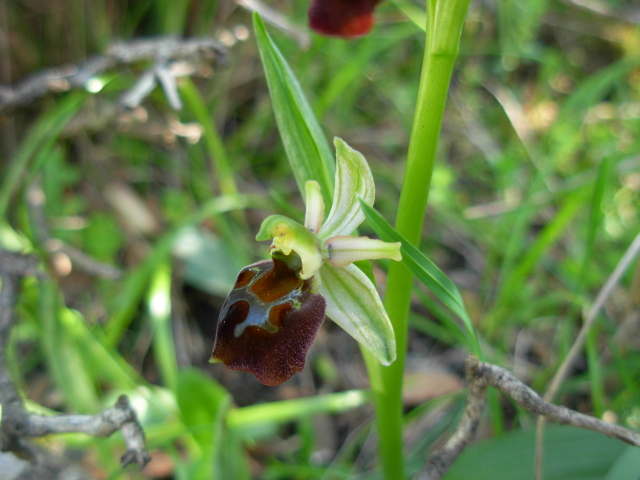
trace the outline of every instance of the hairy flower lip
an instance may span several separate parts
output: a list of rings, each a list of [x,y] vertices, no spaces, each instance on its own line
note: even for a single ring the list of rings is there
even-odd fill
[[[316,283],[313,279],[304,281],[297,278],[296,272],[286,261],[276,258],[250,265],[241,270],[233,290],[229,294],[221,310],[211,359],[211,363],[223,362],[228,369],[252,372],[261,383],[272,386],[282,383],[304,368],[306,355],[324,319],[326,304],[324,298],[316,293]],[[274,295],[271,286],[275,281],[280,291]],[[290,286],[281,289],[283,280]],[[278,356],[277,352],[287,352]]]

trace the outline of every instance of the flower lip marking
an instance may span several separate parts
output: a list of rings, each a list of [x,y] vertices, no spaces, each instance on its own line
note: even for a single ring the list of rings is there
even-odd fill
[[[283,382],[304,368],[306,354],[323,322],[326,303],[322,297],[314,292],[315,280],[301,281],[285,261],[274,256],[273,260],[261,262],[247,267],[240,272],[236,285],[227,298],[221,310],[212,357],[213,362],[222,361],[228,368],[254,373],[259,381],[267,385],[276,385]],[[274,286],[276,293],[272,293],[270,283]],[[282,283],[287,288],[281,288]]]
[[[252,270],[248,269],[250,270],[245,270],[241,271],[233,288],[238,289],[243,287],[247,285],[255,275],[256,271]]]
[[[304,282],[296,276],[290,274],[291,269],[282,261],[278,261],[273,263],[273,267],[250,284],[249,291],[256,295],[261,302],[272,302],[285,297],[295,290],[300,288]]]

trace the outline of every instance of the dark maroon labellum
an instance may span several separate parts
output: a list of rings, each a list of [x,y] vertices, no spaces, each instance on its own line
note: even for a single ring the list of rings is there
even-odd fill
[[[374,24],[374,19],[373,12],[375,7],[381,0],[313,0],[312,4],[308,12],[310,27],[314,30],[321,34],[329,36],[335,36],[345,38],[357,38],[365,35],[370,31]]]
[[[284,261],[275,258],[246,267],[239,273],[235,286],[228,296],[221,310],[212,357],[212,361],[221,361],[229,368],[253,373],[261,383],[272,386],[280,384],[304,368],[306,355],[324,319],[326,303],[323,297],[312,292],[314,279],[302,280],[297,277],[296,270],[290,268]]]

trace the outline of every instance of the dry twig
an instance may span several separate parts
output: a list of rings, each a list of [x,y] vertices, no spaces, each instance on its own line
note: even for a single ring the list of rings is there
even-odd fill
[[[137,420],[135,412],[130,406],[126,397],[121,395],[114,407],[110,407],[97,415],[69,415],[45,416],[32,414],[25,410],[22,399],[6,367],[6,350],[14,320],[14,309],[18,296],[20,279],[25,276],[31,275],[42,276],[37,267],[36,258],[0,250],[0,277],[1,281],[0,300],[0,403],[2,407],[2,419],[0,427],[0,451],[10,451],[22,458],[28,458],[36,463],[46,458],[42,451],[28,442],[28,438],[60,433],[79,432],[94,436],[108,436],[121,429],[128,451],[121,457],[121,464],[125,466],[134,461],[142,468],[149,462],[150,458],[145,446],[144,432]]]
[[[469,356],[466,362],[466,376],[468,384],[468,392],[467,405],[463,416],[454,433],[442,449],[432,454],[428,461],[424,470],[417,476],[415,480],[437,480],[446,472],[455,459],[470,440],[479,422],[485,401],[487,387],[492,386],[511,398],[525,410],[563,424],[592,430],[640,447],[640,434],[630,430],[578,412],[565,407],[547,403],[543,398],[505,369],[489,363],[481,362],[474,356]]]
[[[40,71],[13,86],[0,86],[0,111],[26,104],[49,93],[66,91],[72,88],[85,87],[90,79],[108,70],[122,66],[152,61],[152,65],[136,84],[121,100],[122,105],[132,108],[138,105],[159,82],[163,88],[172,107],[177,109],[181,106],[173,78],[179,74],[170,71],[171,65],[182,60],[195,65],[204,62],[220,65],[226,63],[228,56],[226,48],[214,39],[207,37],[203,38],[185,39],[171,36],[152,39],[143,39],[115,43],[108,48],[106,54],[92,57],[81,65],[66,65]]]
[[[632,5],[632,2],[627,6],[616,10],[605,1],[593,0],[563,0],[565,4],[574,6],[599,16],[616,20],[631,24],[640,24],[640,9]]]
[[[311,38],[308,32],[292,24],[287,17],[276,10],[268,6],[260,0],[235,0],[238,5],[252,12],[256,12],[268,23],[281,30],[281,31],[295,39],[303,50],[307,50],[311,44]]]
[[[597,296],[593,304],[587,313],[583,324],[571,348],[550,383],[544,395],[544,400],[549,403],[553,400],[560,386],[568,376],[577,358],[585,343],[587,334],[592,327],[600,311],[620,280],[625,271],[640,252],[640,234],[638,234],[621,259],[611,275]],[[543,433],[545,421],[542,417],[538,419],[536,431],[536,455],[535,464],[536,476],[537,480],[542,480],[543,446]]]

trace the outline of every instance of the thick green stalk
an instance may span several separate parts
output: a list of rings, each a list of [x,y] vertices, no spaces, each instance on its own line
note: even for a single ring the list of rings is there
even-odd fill
[[[396,230],[415,245],[419,244],[426,208],[441,126],[453,67],[458,51],[460,37],[470,0],[427,0],[427,13],[426,46],[414,119],[396,222]],[[402,443],[402,385],[407,345],[408,319],[413,279],[408,269],[401,262],[392,262],[389,271],[385,301],[385,306],[394,328],[397,345],[397,360],[388,368],[367,359],[376,407],[376,416],[379,435],[379,450],[381,465],[385,480],[404,479]]]

